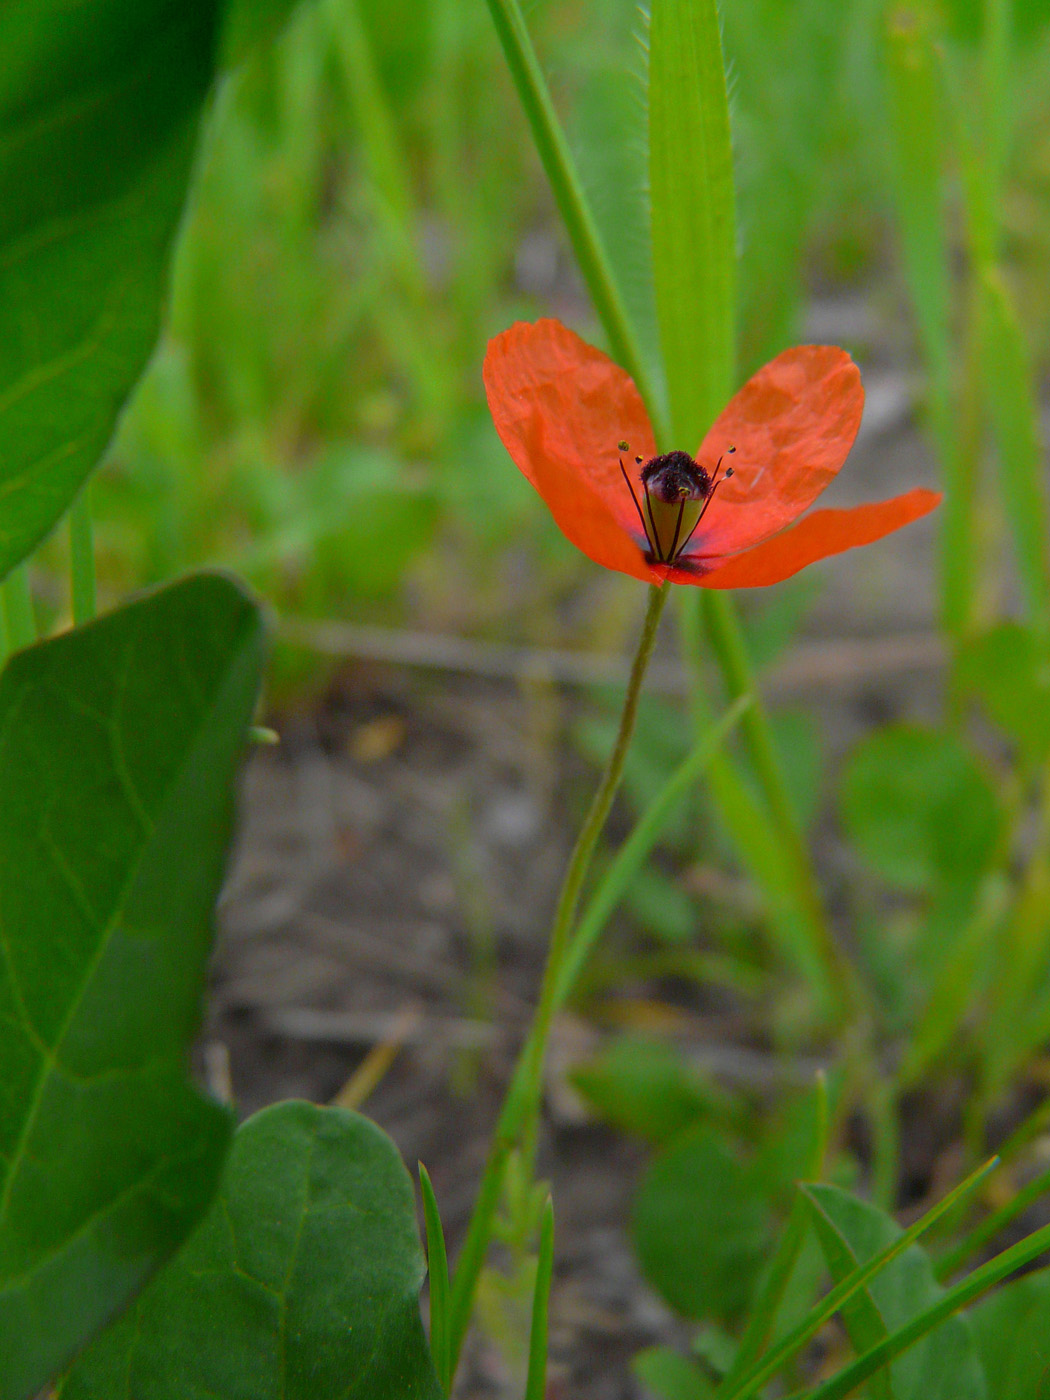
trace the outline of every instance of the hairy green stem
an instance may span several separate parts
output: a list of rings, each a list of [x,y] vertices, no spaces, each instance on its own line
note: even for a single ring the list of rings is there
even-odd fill
[[[556,906],[542,986],[530,1033],[520,1056],[502,1108],[474,1210],[455,1273],[450,1310],[449,1347],[453,1377],[472,1308],[477,1283],[489,1243],[507,1160],[514,1147],[530,1134],[542,1097],[542,1077],[547,1043],[562,984],[562,966],[570,945],[570,936],[586,874],[622,777],[624,764],[635,725],[640,694],[670,585],[650,586],[645,622],[627,687],[618,734],[603,777],[576,842]]]

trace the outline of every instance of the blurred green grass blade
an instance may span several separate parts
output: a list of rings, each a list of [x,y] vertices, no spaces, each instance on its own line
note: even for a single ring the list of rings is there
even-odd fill
[[[982,132],[990,190],[995,194],[999,189],[1008,148],[1014,108],[1012,62],[1014,0],[983,0],[984,29],[981,46],[981,71],[983,106]]]
[[[785,782],[767,716],[759,700],[743,714],[742,727],[765,803],[757,801],[729,758],[719,755],[711,765],[709,781],[717,808],[748,871],[761,887],[775,929],[791,961],[800,968],[819,1000],[824,1014],[833,1019],[841,1018],[857,1004],[860,993],[850,970],[838,953],[826,923],[812,867]],[[729,694],[733,699],[756,690],[739,619],[729,595],[711,590],[682,590],[679,599],[683,649],[694,676],[693,721],[702,723],[706,708],[700,662],[700,620],[701,612]]]
[[[244,61],[255,46],[274,37],[299,0],[227,0],[224,12],[222,36],[222,57],[224,66],[234,66]]]
[[[1026,613],[1044,640],[1050,638],[1050,534],[1038,408],[1024,335],[999,271],[987,268],[981,276],[983,366],[987,384],[989,413],[999,452],[1001,483]]]
[[[629,372],[646,403],[658,440],[663,436],[654,395],[629,317],[585,195],[517,0],[486,0],[540,156],[588,290],[607,336],[612,357]]]
[[[548,1197],[543,1211],[532,1312],[529,1347],[529,1358],[525,1400],[543,1400],[546,1393],[546,1380],[548,1337],[548,1314],[553,1265],[554,1231],[554,1214],[552,1200]]]
[[[92,514],[90,496],[90,483],[86,483],[71,507],[69,515],[72,612],[75,626],[93,619],[96,609],[95,562]]]
[[[841,1308],[841,1317],[854,1350],[859,1353],[881,1342],[887,1336],[887,1329],[868,1289],[861,1289]],[[812,1209],[812,1214],[825,1262],[833,1281],[839,1282],[855,1269],[859,1262],[849,1243],[822,1210]],[[888,1371],[881,1371],[872,1378],[871,1400],[897,1400]]]
[[[833,1315],[933,1225],[976,1188],[997,1165],[996,1157],[980,1167],[955,1188],[920,1219],[860,1267],[841,1280],[800,1322],[778,1341],[763,1359],[719,1400],[750,1400],[791,1358],[797,1354]],[[809,1400],[817,1400],[816,1392]]]
[[[1024,1060],[1044,1042],[1050,1013],[1044,991],[1048,969],[1047,929],[1050,924],[1050,762],[1043,764],[1035,829],[1028,836],[1025,870],[1013,890],[1013,904],[1003,921],[997,942],[995,974],[978,1035],[984,1047],[983,1073],[985,1092],[996,1092]]]
[[[959,1026],[966,1022],[967,1012],[987,985],[987,972],[981,972],[997,928],[1008,911],[1012,890],[1002,876],[988,879],[979,895],[977,905],[965,928],[961,931],[949,957],[945,958],[916,1022],[897,1075],[897,1082],[903,1088],[916,1085],[931,1067],[957,1041]]]
[[[346,89],[360,128],[361,143],[368,171],[383,217],[385,235],[396,243],[399,265],[413,293],[422,300],[425,294],[425,282],[418,249],[414,246],[414,203],[408,166],[357,0],[321,0],[338,59],[345,72]]]
[[[941,89],[932,50],[931,17],[927,6],[901,4],[890,8],[884,29],[888,108],[896,214],[904,257],[904,265],[923,348],[938,386],[945,387],[951,362],[950,317],[951,289],[949,252],[943,207],[946,151],[945,118]]]
[[[168,587],[97,621],[19,653],[0,676],[0,900],[4,911],[3,955],[0,959],[0,1308],[0,1397],[17,1400],[36,1394],[62,1364],[124,1305],[182,1241],[211,1198],[228,1144],[231,1116],[187,1081],[187,1055],[196,1030],[231,819],[231,792],[259,685],[264,633],[259,609],[231,581],[205,574]]]
[[[328,34],[358,131],[368,177],[367,187],[371,208],[403,296],[380,298],[374,312],[398,358],[408,367],[429,414],[440,423],[450,400],[449,367],[437,347],[432,329],[432,310],[410,164],[389,92],[385,86],[373,40],[363,16],[360,0],[322,0],[320,19]]]
[[[945,224],[944,189],[947,151],[944,94],[934,50],[935,35],[931,11],[923,4],[901,4],[890,7],[885,22],[884,49],[895,216],[903,252],[903,268],[929,378],[930,417],[944,476],[946,499],[941,516],[940,581],[942,614],[949,632],[957,638],[966,632],[974,608],[976,507],[973,476],[961,450],[952,406],[954,363],[951,335],[951,253]]]
[[[844,1009],[836,997],[836,981],[829,975],[827,960],[821,953],[822,932],[800,887],[797,873],[775,823],[728,756],[718,754],[710,765],[708,780],[719,817],[723,821],[743,867],[761,891],[773,937],[786,961],[800,972],[813,991],[823,1015],[833,1019],[842,1015]]]
[[[881,1343],[807,1396],[807,1400],[844,1400],[877,1371],[955,1313],[987,1292],[1009,1275],[1050,1249],[1050,1226],[1044,1226],[1025,1239],[981,1266],[945,1293],[941,1300],[892,1333]]]
[[[215,70],[214,48],[220,7],[217,0],[189,0],[174,7],[165,0],[99,0],[70,7],[29,0],[0,10],[0,291],[0,489],[3,495],[3,528],[0,532],[0,578],[29,553],[61,518],[108,443],[119,412],[154,346],[167,279],[170,250],[185,199],[202,105]]]
[[[728,1391],[756,1364],[767,1343],[810,1225],[810,1213],[804,1195],[796,1185],[787,1222],[783,1227],[756,1297],[749,1310],[748,1323],[736,1355],[719,1388],[720,1393]],[[818,1182],[824,1179],[830,1136],[830,1117],[827,1078],[821,1069],[816,1075],[814,1132],[810,1160],[809,1180]]]
[[[420,1161],[419,1172],[426,1230],[430,1304],[430,1346],[436,1372],[444,1395],[448,1396],[451,1384],[449,1342],[449,1277],[446,1247],[441,1219],[429,1174]]]
[[[512,1143],[511,1138],[497,1136],[491,1144],[479,1193],[474,1202],[470,1223],[452,1275],[449,1317],[449,1358],[450,1374],[454,1376],[470,1320],[477,1283],[493,1232],[493,1222],[502,1192],[507,1162]],[[514,1092],[524,1077],[525,1057],[523,1053],[519,1060],[510,1092]]]
[[[677,803],[703,774],[751,702],[751,696],[742,696],[730,706],[723,716],[705,732],[667,782],[620,847],[577,922],[561,971],[557,996],[559,1005],[566,1000],[589,954],[613,911],[661,835],[665,822]]]
[[[649,56],[649,155],[653,269],[658,320],[669,394],[673,440],[660,445],[693,452],[732,392],[735,360],[735,208],[727,94],[715,0],[653,0],[650,13]]]
[[[809,1227],[809,1212],[801,1193],[796,1190],[787,1221],[782,1229],[759,1292],[749,1311],[748,1323],[736,1357],[717,1394],[731,1393],[734,1385],[755,1366],[765,1346]]]
[[[38,635],[34,607],[26,564],[16,566],[0,586],[0,600],[2,607],[7,649],[8,653],[30,646],[36,641]]]

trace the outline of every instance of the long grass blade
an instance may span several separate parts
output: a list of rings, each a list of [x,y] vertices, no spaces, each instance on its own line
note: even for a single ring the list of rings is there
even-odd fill
[[[525,1400],[545,1400],[548,1339],[548,1309],[553,1267],[554,1227],[553,1201],[548,1197],[543,1211],[530,1332],[529,1359]]]
[[[1050,518],[1048,514],[1039,415],[1027,349],[1009,294],[997,269],[987,269],[981,277],[983,367],[987,385],[989,414],[1001,464],[1000,480],[1026,612],[1042,638],[1050,638]]]
[[[892,1333],[879,1344],[810,1394],[806,1400],[843,1400],[872,1375],[958,1311],[980,1297],[1009,1275],[1050,1249],[1050,1226],[1044,1226],[1026,1239],[987,1262],[951,1288],[937,1304],[916,1316],[908,1324]]]
[[[714,801],[744,867],[763,893],[774,935],[787,959],[800,970],[813,991],[823,1015],[830,1020],[844,1019],[859,999],[850,971],[840,958],[830,936],[809,857],[792,810],[765,714],[755,718],[761,702],[757,697],[754,705],[743,714],[742,727],[760,782],[762,800],[757,799],[728,756],[718,753],[710,764],[708,778]],[[713,648],[731,696],[754,692],[754,682],[739,623],[729,598],[712,590],[681,590],[678,601],[683,654],[693,677],[692,694],[693,724],[700,728],[709,722],[701,660],[700,627],[701,613],[715,624],[711,629]]]
[[[2,603],[8,653],[31,645],[37,640],[38,632],[28,575],[27,566],[23,563],[12,570],[0,587],[0,599]]]
[[[421,1161],[418,1165],[426,1231],[430,1306],[430,1342],[433,1361],[443,1393],[448,1396],[451,1384],[449,1339],[450,1311],[450,1286],[446,1248],[441,1220],[430,1177]]]
[[[939,1281],[944,1281],[960,1270],[967,1261],[982,1250],[1000,1232],[1032,1204],[1050,1191],[1050,1169],[1040,1173],[1016,1192],[1012,1199],[992,1212],[961,1240],[956,1246],[937,1261],[936,1274]]]
[[[801,1190],[796,1188],[789,1215],[765,1274],[764,1280],[750,1311],[748,1324],[733,1363],[719,1387],[718,1396],[728,1391],[755,1366],[765,1347],[808,1230],[810,1221],[808,1205]],[[819,1182],[824,1176],[829,1139],[830,1122],[826,1075],[819,1071],[816,1084],[816,1123],[810,1165],[810,1178]]]
[[[951,636],[965,635],[973,615],[976,508],[973,473],[958,440],[956,419],[952,409],[954,364],[951,336],[951,254],[944,213],[944,195],[947,149],[943,87],[934,55],[932,17],[927,6],[902,4],[888,9],[885,39],[886,82],[895,214],[903,252],[903,267],[928,375],[930,420],[941,460],[946,496],[941,518],[940,582],[942,617]]]

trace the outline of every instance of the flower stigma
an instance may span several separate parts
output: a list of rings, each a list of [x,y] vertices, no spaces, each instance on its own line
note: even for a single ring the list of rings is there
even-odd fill
[[[641,457],[635,456],[635,466],[639,467],[644,509],[621,457],[620,467],[637,512],[648,547],[646,558],[651,563],[672,564],[678,559],[691,539],[709,505],[720,482],[734,475],[731,467],[720,474],[723,457],[719,459],[712,474],[684,451],[679,450],[657,456],[644,463]],[[621,452],[629,451],[628,443],[622,441],[617,444]],[[729,447],[725,455],[735,452],[735,447]]]

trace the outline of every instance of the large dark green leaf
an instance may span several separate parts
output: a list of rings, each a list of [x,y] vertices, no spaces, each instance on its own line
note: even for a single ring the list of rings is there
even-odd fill
[[[183,1239],[211,1199],[230,1134],[228,1114],[194,1090],[186,1078],[186,1051],[195,1029],[231,818],[231,788],[259,683],[263,631],[258,610],[232,582],[203,575],[168,588],[84,628],[15,655],[0,679],[0,1398],[28,1397],[122,1306]]]
[[[968,1320],[961,1316],[948,1319],[891,1364],[889,1379],[883,1371],[871,1395],[892,1396],[894,1400],[986,1400],[988,1393]],[[912,1245],[874,1278],[845,1311],[845,1319],[857,1352],[866,1351],[942,1298],[944,1291],[936,1281],[929,1256],[917,1245]],[[803,1188],[811,1204],[814,1222],[833,1279],[838,1282],[895,1240],[902,1233],[894,1221],[873,1206],[829,1185],[808,1185]]]
[[[62,516],[109,441],[114,422],[155,343],[171,242],[184,204],[201,107],[212,78],[219,0],[8,0],[0,8],[0,398],[0,577],[28,553]]]
[[[289,1101],[258,1113],[237,1132],[217,1201],[183,1249],[147,1288],[126,1315],[89,1348],[60,1389],[63,1400],[309,1400],[441,1400],[419,1313],[418,1294],[424,1272],[411,1183],[393,1144],[373,1123],[346,1111]]]

